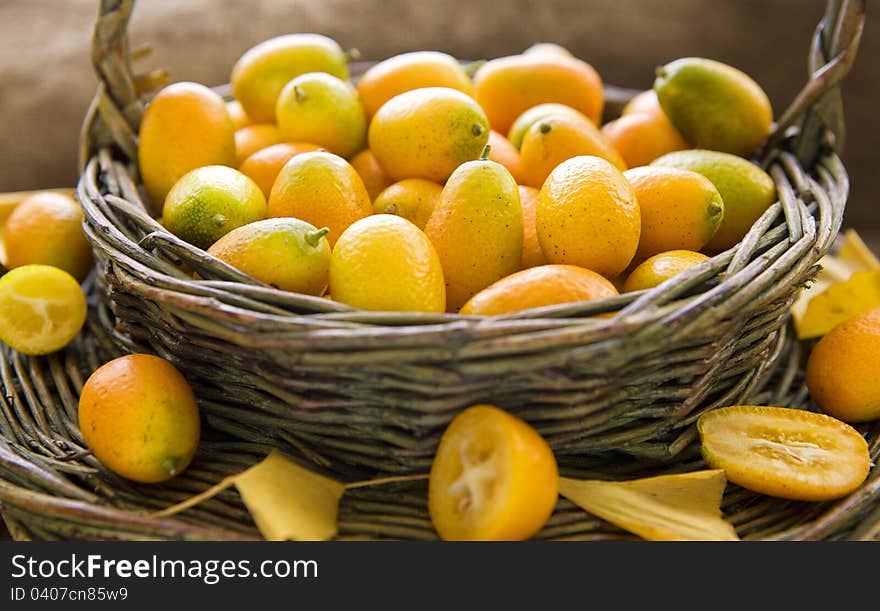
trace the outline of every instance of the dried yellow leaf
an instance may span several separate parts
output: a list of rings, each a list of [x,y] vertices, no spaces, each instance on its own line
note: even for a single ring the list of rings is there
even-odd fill
[[[854,272],[848,280],[830,285],[825,290],[811,298],[800,318],[795,320],[798,337],[803,339],[823,336],[838,324],[857,314],[880,306],[880,270]]]
[[[355,482],[345,484],[309,470],[290,460],[277,450],[273,450],[265,459],[244,471],[227,477],[208,489],[183,501],[152,514],[156,518],[174,515],[193,507],[232,486],[236,486],[254,521],[264,538],[275,541],[290,540],[329,540],[338,533],[338,513],[340,500],[346,490],[350,489],[398,482],[422,480],[429,478],[427,474],[395,476]]]
[[[794,302],[790,309],[799,337],[800,335],[800,326],[805,314],[810,301],[816,295],[820,294],[837,282],[820,273],[809,287],[801,289],[798,299]]]
[[[266,459],[237,476],[234,483],[262,535],[268,540],[327,540],[333,538],[338,530],[337,521],[339,502],[345,490],[344,484],[306,469],[285,457],[278,450],[273,450]]]
[[[856,231],[852,229],[849,229],[844,232],[844,238],[836,254],[836,258],[842,261],[852,263],[866,270],[880,269],[880,260],[871,251],[864,242]]]
[[[839,316],[823,319],[828,313],[827,303],[819,307],[818,314],[812,312],[807,320],[808,307],[811,301],[834,285],[850,281],[855,273],[880,269],[880,261],[870,250],[855,230],[847,229],[841,237],[841,242],[836,254],[824,256],[819,262],[821,268],[810,287],[803,289],[791,309],[798,337],[804,339],[823,335],[840,321]]]
[[[838,258],[830,255],[827,255],[818,261],[822,267],[817,277],[824,280],[834,283],[844,282],[850,279],[853,274],[859,271],[869,271],[869,269],[864,267],[858,262]]]
[[[677,541],[685,540],[702,541],[739,540],[733,526],[722,518],[720,506],[727,479],[723,470],[705,470],[695,472],[654,477],[621,482],[560,478],[560,494],[590,513],[648,540]]]

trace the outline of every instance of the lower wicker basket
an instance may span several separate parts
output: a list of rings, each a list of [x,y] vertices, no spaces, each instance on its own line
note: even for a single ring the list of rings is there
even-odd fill
[[[0,502],[0,512],[13,538],[20,540],[196,539],[219,540],[257,539],[261,537],[236,491],[232,488],[172,518],[151,518],[150,513],[189,498],[263,458],[272,446],[210,438],[204,439],[195,463],[182,475],[164,485],[138,485],[121,479],[102,467],[84,447],[76,422],[78,392],[90,372],[119,353],[100,320],[109,314],[97,304],[91,308],[86,331],[65,351],[46,357],[31,358],[0,347]],[[859,491],[833,503],[804,503],[771,498],[728,485],[722,509],[744,540],[880,540],[880,469],[876,466]],[[428,540],[437,538],[427,513],[426,482],[418,481],[347,490],[340,507],[340,539]],[[787,327],[776,364],[765,382],[747,398],[755,403],[810,407],[802,376],[801,345]],[[631,535],[561,499],[554,513],[537,538],[555,540],[633,539]],[[704,468],[696,439],[682,450],[674,464],[622,458],[612,463],[600,462],[574,470],[563,470],[564,475],[623,479],[644,475]],[[880,422],[860,428],[867,437],[874,462],[880,461]]]

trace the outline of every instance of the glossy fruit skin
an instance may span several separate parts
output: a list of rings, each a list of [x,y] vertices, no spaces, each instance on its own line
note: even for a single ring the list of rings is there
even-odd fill
[[[311,142],[345,158],[350,157],[364,148],[366,140],[367,121],[356,91],[351,84],[326,73],[307,73],[292,79],[280,92],[276,106],[276,117],[280,133],[284,140],[290,142]]]
[[[74,339],[84,325],[87,315],[87,302],[78,281],[67,272],[56,267],[39,264],[28,264],[13,269],[0,277],[0,340],[16,351],[30,355],[44,355],[58,351]]]
[[[422,178],[441,183],[445,182],[456,168],[463,163],[479,157],[488,141],[490,124],[484,112],[471,97],[457,90],[439,87],[412,90],[396,96],[384,104],[370,122],[368,133],[369,147],[385,172],[395,180],[407,178]]]
[[[343,232],[333,249],[330,267],[330,291],[335,301],[371,311],[397,311],[440,313],[445,310],[446,296],[442,267],[434,247],[422,231],[409,221],[395,215],[377,214],[357,221]]]
[[[210,247],[207,252],[249,275],[269,285],[282,290],[317,296],[322,296],[327,288],[331,250],[329,242],[313,225],[294,218],[274,218],[255,222],[238,228],[228,233]]]
[[[456,312],[476,293],[501,278],[518,270],[521,263],[523,232],[522,214],[518,186],[508,170],[498,163],[486,159],[464,163],[452,174],[443,189],[441,201],[426,224],[425,232],[434,245],[441,261],[446,281],[447,312]]]
[[[723,63],[702,58],[686,57],[671,62],[659,69],[654,88],[664,112],[689,143],[696,147],[744,156],[752,155],[770,133],[773,117],[770,101],[761,87],[744,72]]]
[[[176,236],[202,249],[206,249],[224,235],[237,227],[266,218],[267,208],[265,198],[256,183],[237,170],[224,166],[206,166],[195,169],[181,178],[168,193],[164,203],[162,217],[164,226]]]
[[[566,48],[559,44],[550,42],[538,42],[525,49],[523,52],[524,55],[535,54],[545,54],[556,57],[556,56],[573,57],[573,54]]]
[[[489,159],[505,166],[518,183],[523,182],[523,166],[520,153],[504,136],[491,129],[489,137],[488,144],[490,148]]]
[[[604,106],[604,94],[601,78],[592,66],[576,58],[542,53],[516,55],[490,60],[478,69],[474,76],[474,96],[487,114],[492,128],[505,135],[515,120],[526,110],[539,104],[551,102],[565,104],[581,112],[595,123],[599,123]]]
[[[442,198],[443,185],[422,179],[405,179],[387,187],[374,200],[373,207],[375,214],[392,214],[403,217],[416,225],[419,229],[423,230],[428,220]]]
[[[650,257],[635,267],[627,277],[623,287],[623,292],[630,292],[649,289],[657,286],[669,279],[690,268],[709,259],[705,254],[687,250],[675,250],[659,253]]]
[[[534,123],[547,117],[560,115],[569,117],[577,121],[583,120],[592,122],[587,116],[572,107],[557,103],[543,103],[528,109],[518,116],[511,126],[507,134],[508,140],[520,151],[523,139],[527,131]]]
[[[239,101],[248,117],[255,122],[275,122],[275,106],[280,92],[289,81],[302,74],[313,72],[324,72],[346,81],[349,76],[346,54],[337,42],[323,35],[308,33],[296,33],[279,36],[263,41],[245,52],[234,65],[230,79],[234,97]]]
[[[628,168],[633,168],[647,165],[654,160],[670,152],[688,149],[689,145],[664,114],[631,113],[607,123],[602,127],[601,131],[607,142],[619,152]]]
[[[880,419],[880,390],[876,381],[880,378],[880,309],[874,309],[856,315],[837,325],[814,346],[808,359],[806,370],[806,383],[812,398],[825,413],[849,423],[859,423]]]
[[[720,226],[706,246],[706,250],[713,252],[720,252],[738,244],[756,221],[771,205],[777,201],[775,184],[772,178],[758,166],[740,157],[722,152],[695,149],[670,153],[652,162],[651,166],[661,166],[693,171],[703,175],[714,184],[721,196],[724,203],[724,216]]]
[[[120,476],[137,482],[152,483],[167,481],[187,468],[195,455],[200,437],[200,416],[193,391],[181,373],[169,362],[153,355],[134,354],[117,358],[98,368],[85,383],[79,400],[78,421],[85,443],[103,465]]]
[[[362,179],[372,201],[386,188],[391,185],[394,181],[385,171],[381,166],[373,153],[368,149],[364,149],[351,158],[350,163]]]
[[[641,234],[635,260],[640,262],[659,253],[676,250],[700,251],[712,239],[723,221],[724,203],[719,192],[708,178],[695,172],[658,166],[645,166],[624,171],[624,176],[631,184],[638,199],[641,217]]]
[[[569,264],[587,268],[611,279],[627,268],[634,256],[639,242],[641,227],[640,210],[634,190],[618,169],[605,159],[593,156],[579,156],[563,162],[550,175],[541,189],[537,208],[536,227],[542,250],[549,262]]]
[[[710,410],[698,418],[697,427],[701,440],[702,455],[710,467],[724,469],[728,481],[753,491],[776,497],[807,501],[826,501],[842,497],[856,490],[868,475],[871,465],[867,443],[860,433],[844,422],[824,414],[789,408],[768,406],[739,405]]]
[[[536,224],[537,204],[540,192],[536,188],[519,185],[520,202],[523,215],[523,226],[524,230],[521,268],[525,269],[548,263],[540,245],[537,234]]]
[[[275,181],[283,166],[292,158],[301,153],[317,151],[322,148],[315,144],[293,142],[295,143],[280,143],[268,146],[255,152],[245,159],[240,166],[239,170],[254,181],[259,187],[267,200]]]
[[[428,508],[434,526],[440,537],[446,540],[521,540],[530,538],[538,532],[550,517],[558,499],[559,475],[555,458],[549,446],[536,430],[520,419],[494,406],[482,404],[469,407],[455,417],[442,436],[430,472],[428,494]]]
[[[226,102],[226,108],[231,120],[235,131],[254,123],[247,115],[241,105],[237,100],[231,100]]]
[[[655,89],[649,89],[641,92],[632,97],[623,108],[621,112],[621,116],[626,116],[632,114],[664,114],[659,102]]]
[[[551,115],[533,124],[527,131],[523,139],[521,150],[524,184],[540,189],[551,172],[563,162],[574,157],[588,155],[600,157],[609,161],[621,171],[626,170],[626,165],[619,153],[607,142],[599,130],[590,121],[583,121],[560,115]]]
[[[449,54],[435,51],[416,51],[396,55],[374,65],[367,70],[358,81],[357,90],[367,116],[372,117],[383,104],[395,96],[410,90],[427,87],[446,87],[458,90],[468,95],[473,95],[473,86],[471,80],[461,63]]]
[[[372,214],[372,204],[362,180],[353,167],[342,158],[332,153],[317,151],[296,155],[284,165],[273,186],[268,203],[268,217],[294,217],[318,227],[327,227],[331,230],[327,235],[331,248],[346,228],[356,221]]]
[[[244,127],[236,131],[234,135],[236,152],[236,167],[240,168],[243,162],[255,152],[273,145],[281,143],[283,139],[277,126],[273,124],[253,124]]]
[[[181,177],[196,168],[212,165],[225,165],[231,167],[236,166],[234,128],[222,98],[212,90],[198,83],[180,82],[169,85],[156,94],[145,109],[138,136],[138,157],[140,176],[149,197],[156,206],[161,206],[168,192]]]
[[[0,197],[0,232],[7,221],[7,220],[18,206],[31,195],[36,193],[32,193],[29,195],[8,195],[4,197]],[[62,195],[67,194],[64,190],[47,190],[47,192],[60,192]],[[0,254],[2,254],[2,248],[0,248]]]
[[[503,278],[475,295],[461,309],[460,314],[490,316],[517,312],[529,309],[559,304],[599,299],[616,296],[618,292],[612,283],[599,274],[586,269],[570,265],[548,264],[520,271]]]
[[[6,255],[6,266],[10,269],[29,264],[41,264],[54,266],[66,271],[79,281],[84,280],[93,265],[92,249],[82,229],[83,213],[79,203],[72,197],[60,193],[44,192],[32,195],[20,203],[12,212],[0,231]]]

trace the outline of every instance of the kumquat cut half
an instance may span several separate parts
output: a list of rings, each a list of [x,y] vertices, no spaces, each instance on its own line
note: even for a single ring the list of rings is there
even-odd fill
[[[776,497],[807,501],[826,501],[842,497],[856,490],[865,481],[871,466],[868,445],[860,433],[848,424],[827,415],[792,408],[744,405],[719,408],[703,414],[697,422],[704,460],[713,468],[724,469],[729,481],[752,491]]]
[[[27,355],[44,355],[60,350],[73,340],[83,327],[87,316],[87,301],[77,280],[67,272],[53,266],[37,264],[29,264],[14,269],[0,278],[0,340],[15,350]]]
[[[550,517],[558,498],[559,476],[556,460],[549,446],[537,431],[524,421],[493,405],[475,405],[461,412],[450,424],[444,433],[435,456],[429,479],[428,503],[431,519],[440,537],[446,540],[521,540],[529,538],[538,532]]]

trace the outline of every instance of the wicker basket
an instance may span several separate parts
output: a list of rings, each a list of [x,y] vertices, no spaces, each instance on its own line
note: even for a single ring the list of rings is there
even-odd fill
[[[785,113],[763,156],[781,195],[740,244],[651,291],[600,301],[553,307],[493,318],[356,311],[342,304],[270,289],[174,237],[153,219],[136,183],[136,134],[144,103],[136,97],[125,30],[133,2],[104,0],[95,33],[94,59],[102,83],[84,132],[84,169],[78,190],[98,262],[102,305],[111,335],[122,350],[155,352],[179,366],[195,386],[210,427],[242,440],[269,443],[340,475],[413,472],[427,470],[442,429],[461,408],[482,401],[499,405],[531,422],[547,439],[563,465],[574,466],[586,458],[624,454],[659,460],[671,459],[694,438],[693,422],[704,410],[745,400],[766,378],[780,351],[788,308],[839,231],[848,190],[847,173],[833,149],[842,132],[837,85],[855,56],[862,16],[860,2],[833,2],[817,34],[812,57],[813,76],[793,107]],[[183,262],[207,280],[196,281],[178,268]],[[612,319],[594,314],[618,311]]]
[[[650,291],[490,318],[364,312],[330,301],[273,290],[169,234],[155,219],[137,184],[136,134],[143,107],[133,76],[126,33],[132,0],[102,0],[92,56],[100,78],[99,90],[84,125],[79,194],[98,264],[91,288],[94,303],[89,329],[67,352],[31,360],[3,349],[0,367],[6,398],[0,417],[0,508],[15,537],[152,538],[249,538],[257,535],[235,492],[225,493],[174,520],[148,520],[142,513],[201,490],[276,446],[313,468],[344,478],[427,471],[441,432],[459,410],[477,402],[493,402],[532,423],[550,443],[565,474],[618,476],[688,469],[701,464],[693,423],[701,413],[719,406],[747,402],[809,407],[799,372],[799,347],[789,328],[788,309],[838,234],[850,185],[839,156],[843,130],[839,85],[855,56],[864,19],[864,1],[831,0],[812,44],[809,82],[780,120],[759,158],[775,180],[780,198],[757,222],[740,244]],[[88,371],[116,353],[153,352],[174,362],[194,385],[205,419],[206,436],[197,462],[186,474],[163,486],[135,486],[108,473],[85,451],[75,423],[76,396]],[[875,471],[860,490],[837,504],[801,504],[762,497],[731,487],[724,504],[742,536],[753,538],[872,538],[880,536],[880,514],[871,507],[880,495],[880,479]],[[342,537],[431,538],[421,484],[402,484],[391,489],[352,491],[342,503]],[[542,536],[550,538],[603,538],[627,536],[563,501]],[[880,429],[863,428],[877,457]],[[181,271],[182,264],[199,272],[200,281]]]

